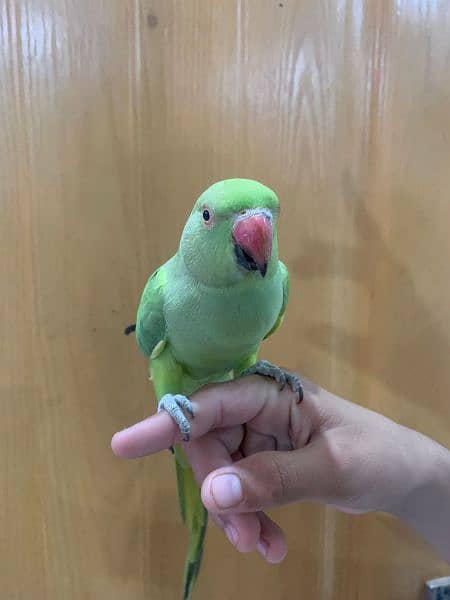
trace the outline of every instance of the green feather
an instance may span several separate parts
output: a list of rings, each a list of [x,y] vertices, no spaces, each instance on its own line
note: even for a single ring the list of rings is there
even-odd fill
[[[190,395],[205,384],[228,380],[255,362],[261,342],[278,328],[283,318],[289,294],[289,278],[287,269],[278,258],[277,228],[278,210],[278,199],[269,188],[251,180],[235,179],[217,183],[204,192],[195,204],[183,231],[178,252],[150,276],[142,295],[136,320],[136,338],[140,350],[150,358],[151,377],[157,399],[168,393]],[[189,534],[189,540],[183,580],[183,600],[189,600],[199,573],[207,524],[207,514],[201,501],[200,491],[180,446],[174,451],[181,516]],[[272,252],[265,278],[257,272],[244,272],[237,266],[232,237],[233,219],[241,210],[263,208],[271,211],[273,219]],[[213,226],[207,228],[202,221],[202,212],[206,203],[213,218]]]
[[[207,526],[207,513],[201,501],[200,490],[195,480],[191,469],[180,446],[175,446],[174,453],[180,511],[183,523],[187,529],[189,538],[187,554],[185,562],[183,582],[183,600],[189,600],[199,573],[203,552],[203,547]],[[183,370],[179,363],[173,358],[169,346],[165,348],[150,361],[152,381],[158,401],[165,393],[181,393],[187,396],[191,395],[195,390],[209,382],[228,381],[232,376],[229,372],[220,377],[211,378],[200,380],[193,378]]]
[[[207,512],[201,501],[200,492],[199,488],[194,478],[193,472],[187,464],[183,454],[181,448],[175,447],[175,460],[180,510],[184,525],[188,528],[189,535],[188,548],[184,571],[183,584],[183,600],[189,600],[197,578],[200,569],[203,552],[203,545],[207,527],[208,517]]]

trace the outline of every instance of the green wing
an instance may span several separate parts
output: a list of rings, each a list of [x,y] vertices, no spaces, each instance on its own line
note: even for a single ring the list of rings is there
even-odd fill
[[[282,273],[283,295],[283,299],[281,308],[277,319],[275,323],[271,329],[266,335],[263,339],[266,339],[274,333],[278,329],[281,324],[283,320],[286,308],[288,301],[290,289],[290,283],[289,274],[288,270],[282,261],[279,261],[280,269]]]
[[[150,357],[158,345],[163,346],[166,340],[166,326],[164,316],[164,286],[166,279],[163,266],[154,272],[148,280],[143,292],[138,310],[136,324],[136,339],[141,352]]]

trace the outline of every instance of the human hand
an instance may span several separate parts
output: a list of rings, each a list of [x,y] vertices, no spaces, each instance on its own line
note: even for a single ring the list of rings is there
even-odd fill
[[[298,405],[298,397],[287,387],[281,391],[275,383],[259,376],[250,376],[229,383],[206,386],[191,396],[195,414],[190,442],[182,443],[177,426],[167,413],[162,412],[114,435],[111,448],[118,457],[133,458],[155,453],[178,443],[182,444],[201,489],[202,499],[213,521],[226,532],[229,539],[238,550],[245,552],[257,549],[270,562],[280,562],[286,554],[286,541],[284,533],[263,511],[272,507],[297,501],[322,502],[349,513],[376,511],[400,513],[408,497],[423,484],[425,466],[421,469],[424,446],[431,440],[378,414],[336,396],[306,381],[303,401]]]

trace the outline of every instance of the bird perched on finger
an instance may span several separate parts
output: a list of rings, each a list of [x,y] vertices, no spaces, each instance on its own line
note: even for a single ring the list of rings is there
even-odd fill
[[[184,227],[177,253],[151,275],[143,291],[137,313],[136,324],[128,327],[126,333],[135,330],[137,343],[141,351],[149,358],[151,378],[158,402],[158,410],[168,412],[177,425],[184,443],[189,441],[192,421],[195,416],[189,396],[206,383],[221,382],[252,374],[273,378],[282,386],[288,384],[298,393],[300,402],[303,396],[302,384],[298,377],[265,361],[257,361],[262,341],[275,332],[283,320],[289,296],[289,275],[286,266],[279,260],[277,229],[279,213],[279,202],[276,194],[262,183],[246,179],[230,179],[216,183],[204,191],[196,201]],[[189,542],[183,581],[183,600],[189,600],[199,572],[207,523],[207,514],[200,497],[200,492],[180,443],[174,450],[181,516],[189,532]]]

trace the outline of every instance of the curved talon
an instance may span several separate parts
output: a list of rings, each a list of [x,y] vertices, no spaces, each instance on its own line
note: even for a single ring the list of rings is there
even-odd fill
[[[297,393],[299,398],[298,403],[301,403],[303,399],[303,387],[300,379],[297,374],[292,374],[276,366],[265,360],[261,360],[242,372],[240,376],[245,376],[255,374],[272,378],[280,385],[280,391],[284,389],[287,383],[295,393]]]
[[[291,388],[298,394],[299,398],[298,403],[301,403],[303,399],[303,386],[300,379],[297,375],[292,375],[291,378]]]
[[[184,442],[190,440],[191,424],[184,413],[188,413],[192,417],[194,417],[194,413],[192,404],[187,397],[180,394],[165,394],[158,403],[158,412],[164,411],[167,412],[178,426]]]

